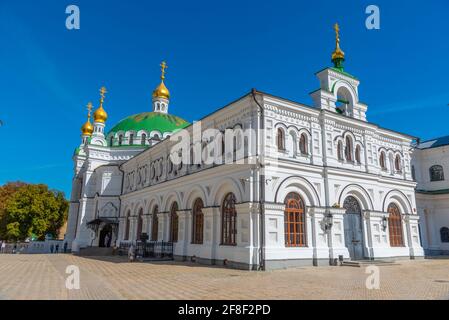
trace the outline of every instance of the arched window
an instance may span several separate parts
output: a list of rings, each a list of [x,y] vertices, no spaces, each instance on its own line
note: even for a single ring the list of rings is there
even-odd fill
[[[134,135],[132,132],[129,136],[129,145],[133,145],[134,143]]]
[[[295,193],[289,193],[285,199],[285,206],[286,204],[284,215],[285,237],[285,247],[305,247],[307,244],[306,239],[305,208],[304,203],[302,199],[299,194]]]
[[[110,138],[110,146],[113,146],[114,137],[112,135]]]
[[[360,145],[357,145],[355,151],[355,159],[358,164],[361,164],[361,149]]]
[[[447,227],[442,227],[440,230],[441,242],[445,243],[449,243],[449,228]]]
[[[176,243],[178,240],[178,216],[177,212],[178,210],[178,206],[177,202],[174,202],[171,207],[170,212],[170,241],[174,243]]]
[[[347,161],[353,161],[353,154],[352,156],[353,149],[352,144],[352,140],[348,135],[345,140],[346,144],[345,149],[345,157]]]
[[[402,225],[401,214],[399,209],[397,205],[393,203],[392,203],[388,206],[388,210],[389,216],[388,221],[390,241],[390,246],[395,247],[400,247],[404,245],[403,240]]]
[[[355,197],[351,196],[348,196],[345,200],[343,204],[343,208],[345,209],[347,214],[361,214],[362,211],[360,205],[358,201]]]
[[[203,207],[204,207],[203,202],[199,197],[194,203],[192,211],[193,223],[192,222],[193,227],[192,238],[192,243],[195,244],[202,244],[203,242],[203,229],[204,215],[202,211]]]
[[[130,226],[130,211],[128,211],[125,218],[125,227],[124,240],[129,240]]]
[[[118,145],[121,146],[123,141],[123,135],[119,135],[118,140]]]
[[[413,164],[411,167],[411,172],[412,178],[415,182],[416,180],[416,176],[415,167]]]
[[[145,145],[146,143],[146,141],[147,137],[145,133],[142,133],[141,138],[141,145]]]
[[[337,146],[337,157],[339,161],[343,161],[343,145],[342,141],[338,141]]]
[[[284,151],[285,149],[285,135],[283,129],[279,128],[277,130],[277,146],[279,151]]]
[[[399,172],[402,170],[401,167],[401,157],[398,155],[396,155],[395,160],[395,169],[398,173]]]
[[[139,211],[137,225],[137,230],[136,239],[139,240],[142,232],[143,218],[143,209],[140,209]]]
[[[158,239],[158,206],[155,206],[154,211],[153,209],[152,226],[151,240],[153,241],[157,241]]]
[[[442,166],[440,165],[434,165],[429,169],[430,173],[430,179],[432,182],[439,181],[444,181],[444,170]]]
[[[307,135],[304,133],[302,133],[300,137],[300,151],[302,155],[307,155],[308,153],[308,142]]]
[[[236,236],[237,232],[236,223],[236,219],[237,213],[235,207],[236,199],[234,193],[228,193],[224,199],[222,206],[222,236],[221,245],[236,245]]]
[[[386,170],[387,169],[386,166],[386,157],[385,152],[381,152],[379,162],[380,162],[380,166],[382,170]]]

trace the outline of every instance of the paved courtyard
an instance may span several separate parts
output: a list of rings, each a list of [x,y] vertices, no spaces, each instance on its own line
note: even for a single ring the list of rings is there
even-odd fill
[[[165,262],[143,263],[129,263],[118,257],[108,257],[96,258],[67,255],[12,255],[2,254],[0,258],[0,299],[449,299],[449,260],[402,261],[397,265],[380,266],[380,289],[367,290],[365,283],[368,276],[365,272],[365,268],[343,267],[307,267],[267,272],[249,272],[187,263]],[[80,268],[80,290],[67,290],[65,284],[67,276],[66,269],[70,264]]]

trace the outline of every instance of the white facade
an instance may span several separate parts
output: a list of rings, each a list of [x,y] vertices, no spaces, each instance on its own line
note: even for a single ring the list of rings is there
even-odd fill
[[[449,137],[444,137],[418,144],[412,162],[417,183],[417,188],[416,195],[418,212],[421,220],[421,230],[423,247],[428,255],[449,255],[449,176]]]
[[[340,258],[347,260],[412,258],[423,257],[418,225],[419,217],[416,210],[415,187],[410,166],[412,137],[379,127],[366,120],[367,106],[359,101],[357,79],[335,68],[327,68],[317,73],[321,87],[311,94],[315,106],[309,106],[255,91],[202,119],[201,126],[202,137],[195,139],[195,124],[185,128],[192,138],[191,148],[219,143],[221,134],[208,135],[208,129],[217,129],[223,132],[228,128],[251,130],[255,134],[244,139],[237,133],[236,143],[247,147],[243,154],[234,156],[242,163],[224,164],[192,164],[172,165],[168,159],[176,142],[166,139],[148,148],[123,147],[119,148],[90,143],[83,144],[78,154],[74,155],[75,171],[66,240],[71,242],[73,252],[85,247],[101,245],[99,241],[102,228],[115,218],[119,225],[114,230],[113,241],[123,242],[138,240],[138,231],[149,233],[150,238],[166,241],[172,241],[170,211],[176,201],[178,225],[177,240],[174,244],[175,258],[256,270],[261,266],[267,269],[299,265],[319,265],[333,263]],[[236,227],[233,245],[223,245],[223,200],[231,192],[235,198]],[[290,224],[293,236],[286,242],[286,197],[299,196],[303,209],[295,211],[302,224]],[[193,244],[193,207],[197,198],[202,200],[203,227],[201,244]],[[389,207],[396,207],[400,214],[396,227],[395,240],[392,244]],[[87,223],[99,218],[103,219],[96,230],[87,227]],[[157,235],[152,235],[154,218],[157,214]],[[225,157],[233,157],[232,152]],[[354,205],[348,210],[349,203]]]

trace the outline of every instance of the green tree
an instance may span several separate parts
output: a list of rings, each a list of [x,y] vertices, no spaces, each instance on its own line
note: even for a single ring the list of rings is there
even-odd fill
[[[52,234],[55,238],[59,230],[67,219],[68,203],[62,192],[51,190],[45,185],[41,184],[34,185],[30,184],[25,184],[20,187],[8,197],[4,205],[4,227],[3,232],[7,239],[12,240],[23,240],[29,237],[33,234],[37,236],[40,241],[44,239],[46,234]]]
[[[2,186],[0,186],[0,239],[2,239],[6,238],[6,219],[5,206],[8,199],[23,186],[27,185],[26,184],[22,182],[10,182]]]

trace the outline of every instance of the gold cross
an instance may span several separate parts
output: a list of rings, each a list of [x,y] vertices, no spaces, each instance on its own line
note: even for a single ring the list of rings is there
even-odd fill
[[[166,73],[165,69],[168,68],[168,67],[165,61],[164,61],[160,64],[161,68],[161,79],[164,80],[165,78],[165,71]]]
[[[338,44],[340,40],[339,38],[339,34],[340,30],[338,23],[337,22],[334,26],[334,29],[336,33],[336,40]]]
[[[88,114],[88,118],[90,119],[92,108],[92,104],[90,101],[87,105]]]
[[[106,98],[105,97],[105,95],[107,92],[106,88],[103,86],[100,90],[100,94],[102,99]]]

